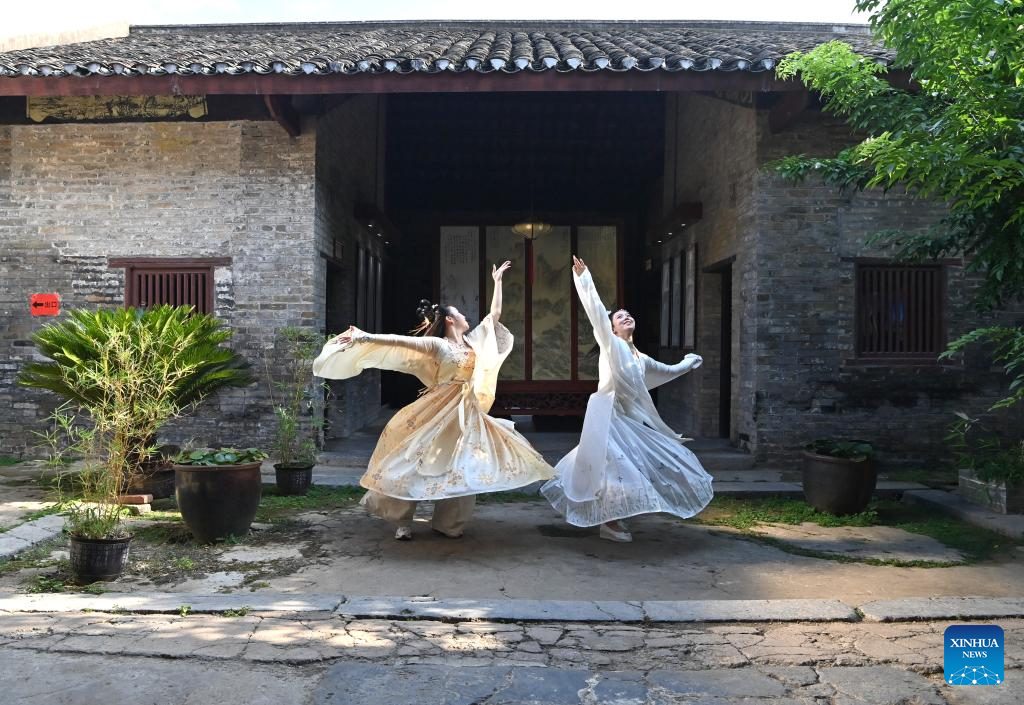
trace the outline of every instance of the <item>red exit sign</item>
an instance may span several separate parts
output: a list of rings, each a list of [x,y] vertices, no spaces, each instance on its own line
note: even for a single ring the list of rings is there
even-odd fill
[[[39,293],[30,295],[30,310],[32,316],[55,316],[59,314],[60,304],[59,294],[55,293]]]

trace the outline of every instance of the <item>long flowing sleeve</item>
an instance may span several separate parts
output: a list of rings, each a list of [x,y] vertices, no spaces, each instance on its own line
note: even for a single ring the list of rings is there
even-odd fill
[[[588,268],[582,274],[578,275],[573,272],[575,286],[582,305],[591,324],[596,341],[600,347],[605,348],[611,343],[614,336],[607,312],[594,283]]]
[[[426,386],[432,386],[436,381],[441,340],[431,336],[412,336],[368,333],[356,331],[351,342],[343,345],[328,341],[313,364],[313,374],[320,377],[335,379],[346,379],[359,375],[364,369],[373,368],[396,371],[414,375]]]
[[[674,379],[702,365],[702,357],[695,354],[687,354],[679,363],[672,365],[665,364],[650,357],[645,354],[641,354],[641,358],[644,364],[645,380],[647,389],[653,389]]]
[[[514,342],[514,337],[504,325],[494,321],[489,313],[473,330],[466,334],[464,340],[474,351],[476,357],[473,378],[473,391],[483,412],[487,413],[493,405],[499,371],[501,366],[510,353]]]

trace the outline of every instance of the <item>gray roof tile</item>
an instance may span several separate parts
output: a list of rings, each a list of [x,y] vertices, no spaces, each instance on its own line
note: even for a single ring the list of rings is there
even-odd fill
[[[126,37],[0,53],[0,76],[131,75],[283,74],[287,75],[462,71],[514,73],[520,71],[770,71],[784,55],[839,38],[878,62],[889,63],[893,55],[870,37],[866,27],[790,23],[538,21],[424,22],[245,25],[136,26]]]

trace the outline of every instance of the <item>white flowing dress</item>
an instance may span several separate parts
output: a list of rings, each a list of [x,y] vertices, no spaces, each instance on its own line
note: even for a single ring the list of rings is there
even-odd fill
[[[684,440],[663,422],[648,391],[700,366],[702,357],[690,353],[677,365],[663,364],[636,350],[632,343],[614,335],[606,310],[593,283],[589,269],[581,275],[574,275],[576,289],[592,326],[600,349],[598,390],[589,399],[579,445],[567,454],[556,466],[556,476],[542,487],[541,492],[571,525],[586,527],[642,514],[663,512],[686,518],[698,514],[713,499],[712,476],[704,470],[694,453],[683,445]]]
[[[446,499],[518,488],[553,476],[553,469],[508,420],[494,418],[487,414],[493,402],[499,368],[512,349],[513,335],[488,315],[478,326],[464,336],[466,347],[459,348],[443,337],[372,334],[356,330],[350,344],[327,343],[313,365],[313,374],[324,378],[345,379],[358,375],[366,367],[404,372],[414,375],[427,387],[418,399],[399,411],[385,426],[360,485],[389,498],[413,501]]]

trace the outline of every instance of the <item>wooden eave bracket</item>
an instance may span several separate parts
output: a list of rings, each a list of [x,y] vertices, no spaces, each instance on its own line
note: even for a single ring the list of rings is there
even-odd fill
[[[282,126],[283,129],[292,137],[298,137],[301,133],[300,120],[298,114],[291,105],[289,96],[285,95],[263,95],[264,102],[271,117]]]

